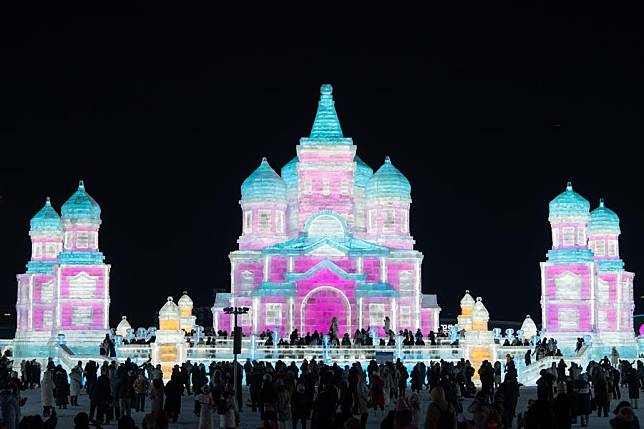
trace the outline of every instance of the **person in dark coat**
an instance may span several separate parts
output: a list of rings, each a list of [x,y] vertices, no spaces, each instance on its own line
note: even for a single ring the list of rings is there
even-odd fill
[[[499,392],[503,395],[504,401],[504,405],[502,417],[504,427],[508,428],[512,428],[512,422],[516,412],[516,407],[519,395],[519,385],[515,377],[510,374],[506,374],[505,377],[504,382],[499,385]]]
[[[632,408],[637,409],[641,385],[641,381],[636,370],[634,368],[630,368],[626,375],[626,383],[628,387],[629,399],[632,405]]]
[[[593,382],[594,392],[594,397],[596,402],[597,408],[597,414],[600,418],[602,411],[604,417],[608,417],[608,410],[610,406],[609,388],[609,384],[606,378],[606,374],[603,370],[599,370],[597,375]]]
[[[548,428],[556,428],[556,419],[550,403],[551,402],[541,399],[534,401],[529,401],[528,409],[526,415],[525,422],[525,426],[527,429]]]
[[[165,410],[169,419],[173,422],[177,422],[181,407],[181,398],[183,394],[184,385],[178,372],[173,374],[170,380],[165,387]]]
[[[310,419],[311,411],[313,400],[313,392],[308,389],[304,383],[298,383],[293,394],[291,404],[292,402],[292,425],[293,429],[296,429],[298,421],[301,421],[301,425],[302,429],[306,429],[307,420]]]
[[[553,409],[555,416],[557,429],[570,429],[572,425],[573,408],[573,404],[569,396],[565,391],[564,386],[558,387],[559,391],[553,402]]]
[[[639,421],[632,408],[630,403],[625,401],[621,401],[618,405],[614,411],[615,417],[609,421],[611,428],[616,429],[640,429]]]
[[[67,407],[70,388],[69,385],[67,373],[62,367],[61,365],[58,365],[55,370],[54,375],[54,393],[56,404],[59,409],[66,409]]]
[[[579,416],[581,420],[580,425],[584,427],[588,426],[589,415],[592,413],[591,400],[591,392],[590,387],[585,374],[578,377],[573,383],[573,406],[575,418]]]
[[[553,387],[556,377],[547,370],[543,368],[540,372],[540,378],[536,381],[537,387],[537,396],[538,400],[552,401],[553,397]]]
[[[92,421],[102,424],[104,419],[108,404],[111,395],[109,378],[104,371],[92,385],[92,389],[89,394],[90,398],[90,411],[89,416]],[[96,420],[94,420],[95,412],[96,414]]]

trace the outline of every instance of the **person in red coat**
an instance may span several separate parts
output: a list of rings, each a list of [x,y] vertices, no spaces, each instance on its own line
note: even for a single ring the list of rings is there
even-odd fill
[[[374,410],[381,409],[383,416],[384,414],[385,397],[384,392],[384,382],[381,377],[377,374],[373,372],[373,380],[371,384],[371,396]]]

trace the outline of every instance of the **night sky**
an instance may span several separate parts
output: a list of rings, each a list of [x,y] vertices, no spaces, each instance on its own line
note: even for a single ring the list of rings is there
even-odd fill
[[[299,139],[311,131],[321,83],[331,82],[344,135],[353,138],[360,157],[376,171],[387,154],[412,183],[411,230],[423,255],[423,291],[437,294],[445,317],[455,313],[465,288],[482,297],[494,320],[522,320],[526,313],[540,319],[540,266],[550,245],[547,203],[564,189],[567,180],[596,207],[600,196],[621,218],[620,252],[628,270],[635,272],[637,313],[643,309],[639,299],[644,271],[644,211],[640,146],[644,139],[644,39],[637,13],[626,10],[497,9],[470,11],[442,10],[348,17],[338,10],[270,21],[267,16],[251,19],[239,12],[193,11],[186,17],[153,16],[144,10],[132,10],[130,16],[29,17],[3,29],[0,104],[0,278],[2,311],[14,311],[17,273],[23,272],[29,256],[28,222],[50,195],[56,210],[75,191],[80,178],[103,210],[99,244],[111,268],[111,318],[114,325],[125,314],[134,326],[148,325],[166,297],[187,290],[197,306],[212,306],[214,289],[229,288],[229,251],[234,250],[241,230],[240,185],[266,155],[276,172],[294,156]]]

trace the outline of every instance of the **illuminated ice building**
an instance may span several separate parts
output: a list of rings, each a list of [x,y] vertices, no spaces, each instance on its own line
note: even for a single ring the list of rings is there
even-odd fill
[[[99,205],[86,191],[82,180],[76,192],[62,205],[62,217],[57,214],[48,197],[43,207],[31,220],[29,234],[31,238],[31,258],[27,264],[26,272],[17,276],[18,285],[16,309],[17,325],[14,343],[14,354],[18,357],[45,357],[55,355],[52,351],[55,344],[63,341],[76,354],[98,354],[99,345],[109,328],[109,274],[110,266],[104,263],[104,257],[98,247],[98,233],[101,222]]]
[[[247,306],[251,311],[239,319],[246,335],[270,329],[284,336],[296,329],[303,335],[309,332],[328,333],[333,317],[337,317],[339,334],[352,333],[359,328],[376,328],[382,335],[385,316],[390,317],[392,329],[420,329],[425,333],[438,328],[439,309],[435,295],[424,295],[421,290],[422,253],[414,249],[414,242],[409,229],[411,185],[388,157],[375,173],[357,154],[353,139],[344,136],[335,110],[331,84],[321,86],[321,94],[310,137],[300,138],[296,156],[281,169],[281,175],[277,174],[265,158],[241,186],[242,232],[238,241],[239,249],[230,253],[231,271],[231,293],[218,294],[213,308],[214,329],[231,331],[232,316],[223,314],[222,309],[228,306]]]
[[[600,200],[599,207],[591,211],[589,202],[574,190],[569,182],[565,190],[549,203],[549,220],[552,231],[552,247],[547,254],[547,261],[541,263],[542,295],[541,301],[542,313],[542,330],[544,336],[557,338],[561,348],[573,348],[577,337],[585,337],[592,342],[592,356],[600,358],[610,353],[612,346],[618,346],[621,356],[638,356],[633,324],[633,273],[626,271],[619,253],[619,241],[620,229],[618,216]]]

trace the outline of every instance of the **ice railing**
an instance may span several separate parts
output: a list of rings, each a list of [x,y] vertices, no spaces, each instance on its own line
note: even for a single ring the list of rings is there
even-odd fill
[[[309,359],[336,361],[372,360],[377,358],[377,353],[386,353],[393,359],[399,358],[408,362],[434,360],[458,360],[465,357],[463,348],[448,344],[416,346],[409,346],[395,345],[389,346],[371,345],[367,346],[363,345],[341,346],[332,347],[327,345],[266,345],[266,340],[251,337],[243,337],[241,352],[238,356],[239,360],[251,359],[273,361],[280,360],[296,360]],[[210,344],[202,343],[188,347],[186,358],[192,361],[232,360],[233,356],[232,350],[233,342],[231,338],[218,338]],[[124,344],[117,347],[117,357],[119,361],[131,360],[140,363],[148,360],[151,355],[151,347],[147,344]]]

